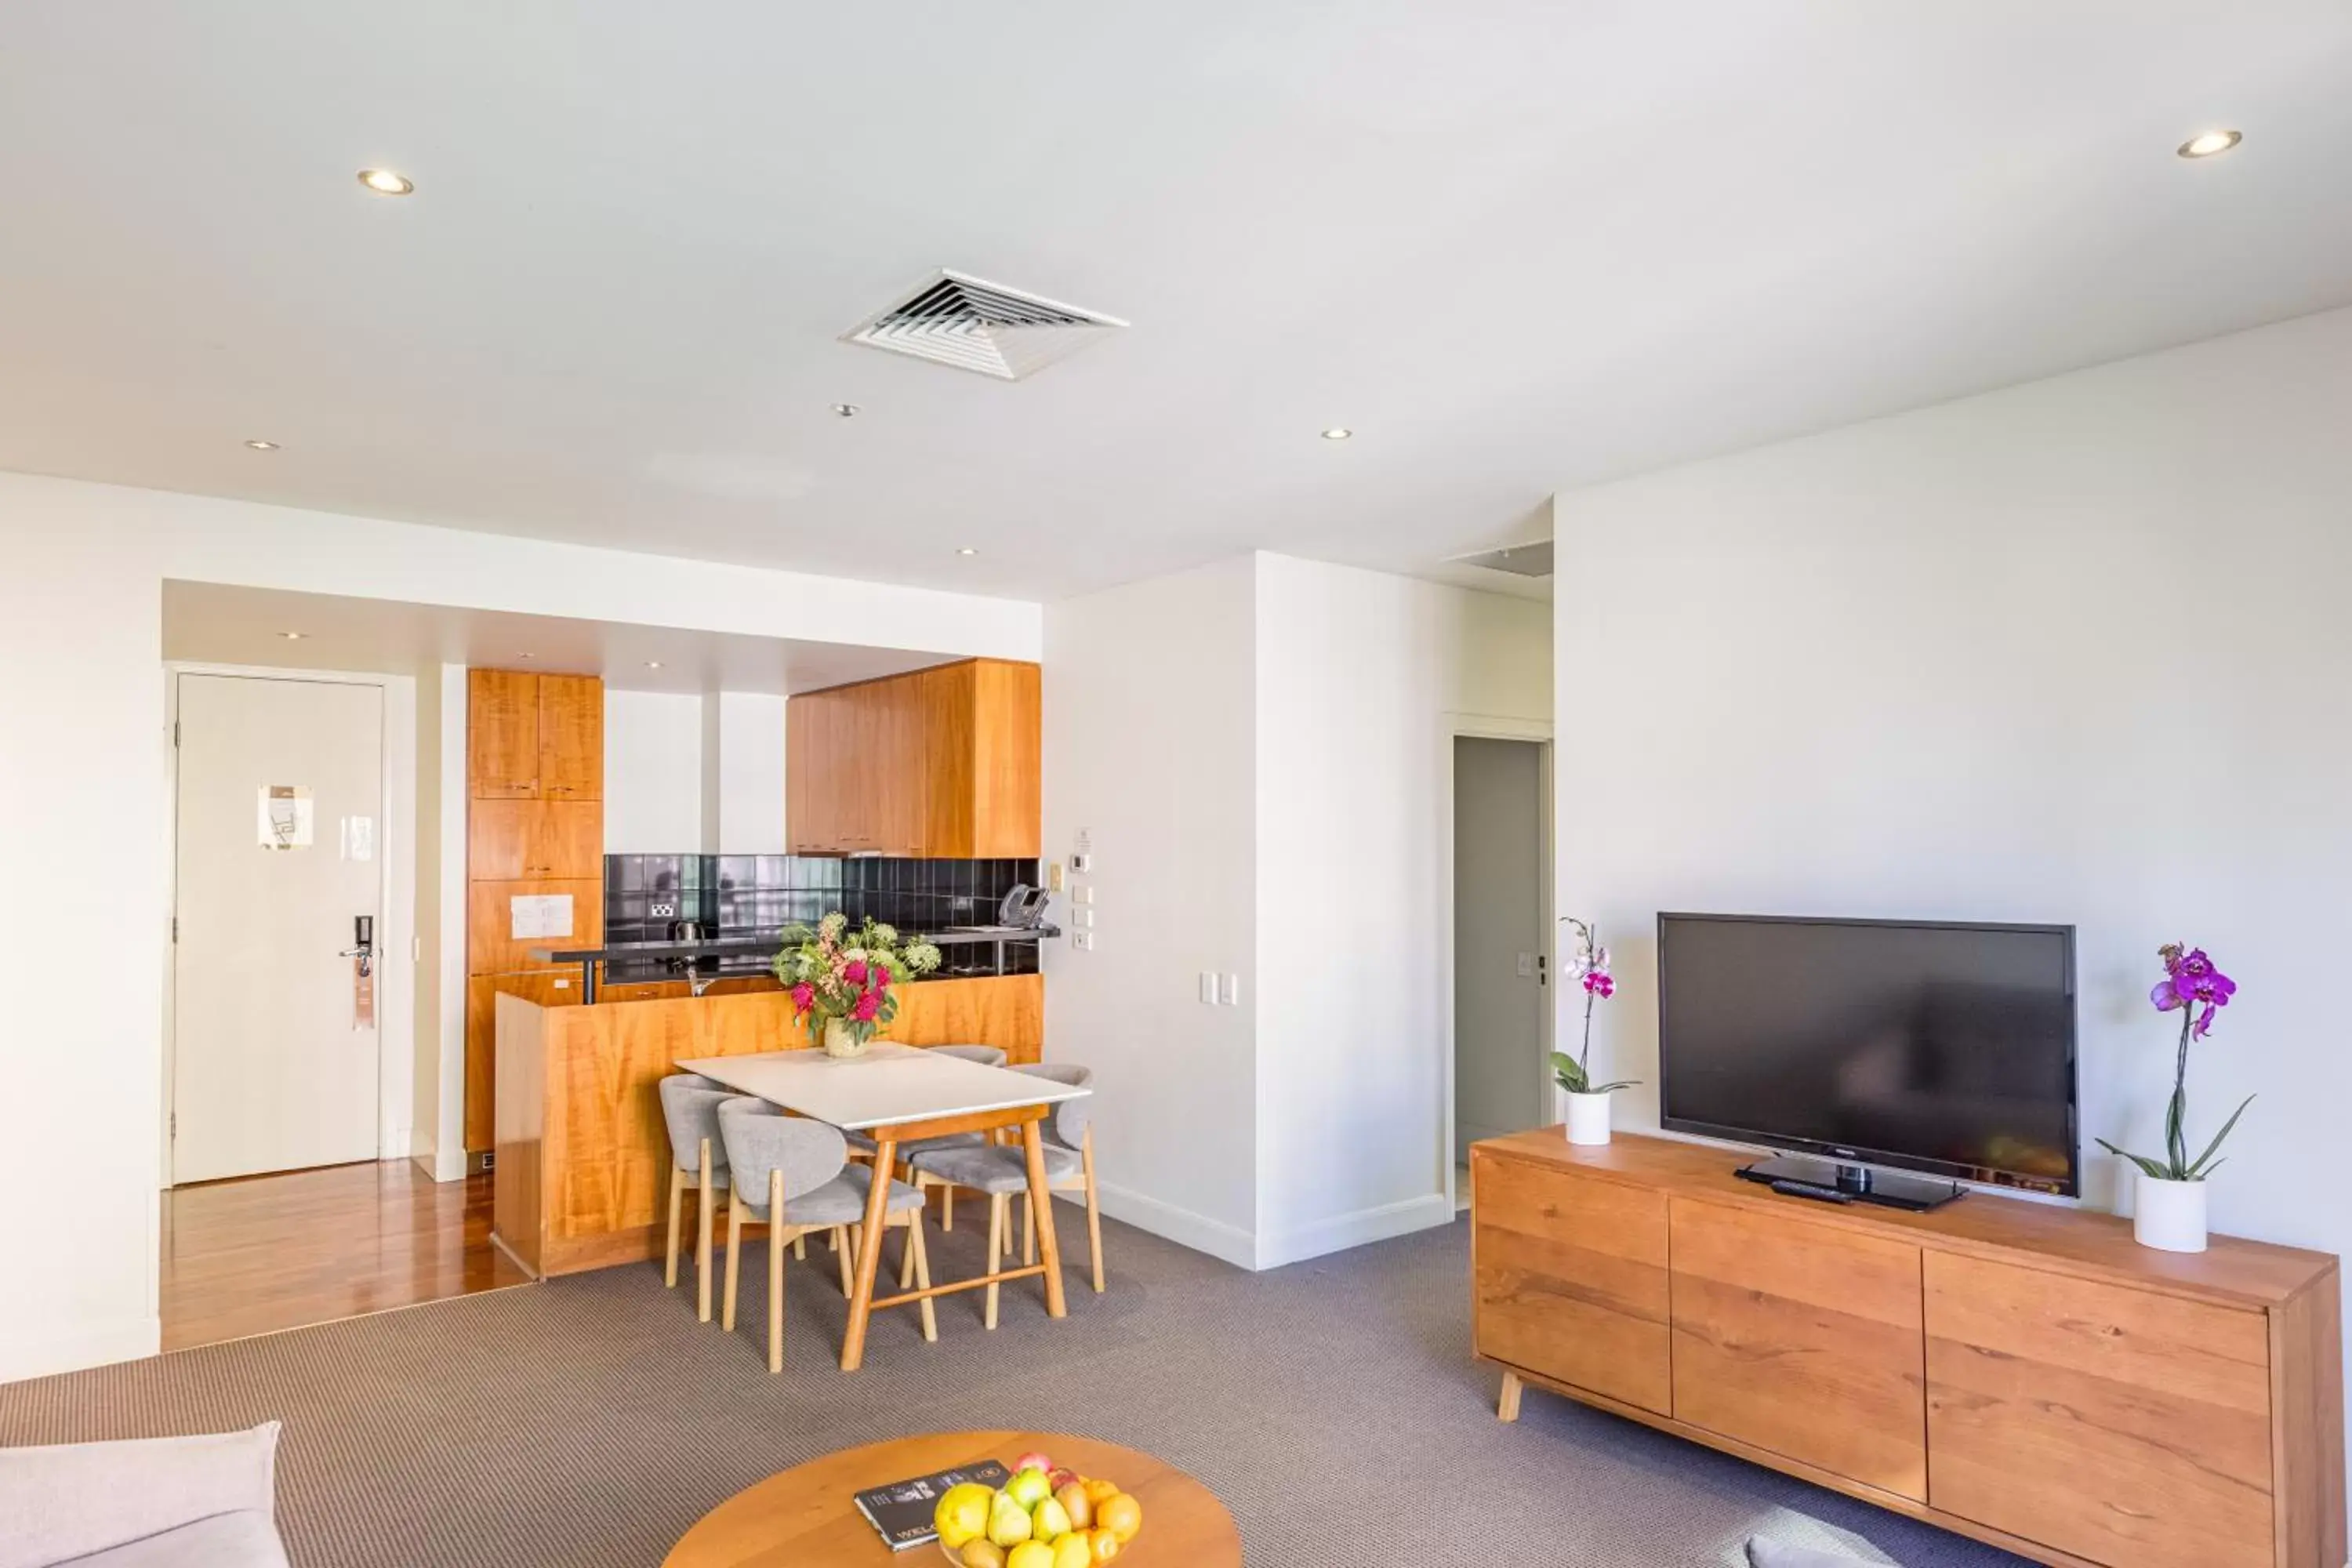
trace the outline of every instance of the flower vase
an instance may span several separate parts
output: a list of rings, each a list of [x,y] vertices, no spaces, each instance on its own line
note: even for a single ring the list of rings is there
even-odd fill
[[[1563,1097],[1566,1102],[1566,1137],[1569,1143],[1581,1145],[1605,1145],[1611,1142],[1611,1101],[1612,1097],[1610,1092],[1583,1093],[1563,1090]]]
[[[851,1029],[845,1020],[838,1017],[829,1017],[825,1021],[822,1034],[822,1047],[828,1056],[843,1058],[853,1058],[863,1054],[867,1048],[870,1040],[859,1038]]]
[[[2202,1180],[2180,1181],[2155,1178],[2141,1171],[2136,1174],[2134,1225],[2136,1240],[2144,1247],[2179,1253],[2199,1253],[2207,1250],[2207,1185]]]

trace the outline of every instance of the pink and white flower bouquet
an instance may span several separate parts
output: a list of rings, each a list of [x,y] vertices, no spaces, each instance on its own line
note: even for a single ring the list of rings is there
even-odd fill
[[[837,910],[824,916],[814,929],[795,926],[783,932],[787,944],[774,961],[773,972],[788,991],[796,1016],[803,1020],[813,1041],[837,1055],[856,1054],[893,1021],[898,1006],[898,987],[912,978],[933,971],[941,960],[938,947],[919,941],[902,945],[895,927],[869,919],[852,932],[845,915]]]

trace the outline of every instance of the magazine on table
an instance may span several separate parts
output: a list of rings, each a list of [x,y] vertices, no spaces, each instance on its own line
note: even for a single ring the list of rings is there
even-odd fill
[[[934,1516],[938,1500],[954,1486],[972,1482],[994,1489],[1003,1487],[1011,1475],[1004,1466],[992,1459],[856,1492],[853,1501],[894,1552],[936,1541]]]

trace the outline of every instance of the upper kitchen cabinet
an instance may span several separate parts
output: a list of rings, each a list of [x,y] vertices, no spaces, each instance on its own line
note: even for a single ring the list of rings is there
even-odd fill
[[[539,677],[531,673],[475,668],[468,670],[469,705],[469,793],[477,799],[540,799],[539,716]]]
[[[1042,844],[1040,795],[1041,686],[1038,665],[993,659],[971,659],[895,677],[793,696],[787,707],[787,826],[795,854],[873,853],[948,858],[1036,858]]]
[[[594,677],[544,675],[540,677],[537,698],[539,768],[541,797],[551,800],[601,801],[604,767],[604,690],[602,681]]]
[[[475,668],[469,671],[469,782],[473,798],[591,801],[602,799],[604,690],[598,678]]]

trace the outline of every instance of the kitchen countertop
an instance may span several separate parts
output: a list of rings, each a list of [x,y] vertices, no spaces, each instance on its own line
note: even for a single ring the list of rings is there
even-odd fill
[[[772,956],[782,948],[783,931],[766,934],[687,942],[647,942],[614,943],[590,948],[531,948],[529,955],[536,962],[552,963],[650,961],[709,957]],[[940,947],[997,942],[1031,942],[1061,936],[1060,929],[1050,924],[1029,928],[998,927],[958,928],[939,932],[906,933],[907,940],[923,942]]]

